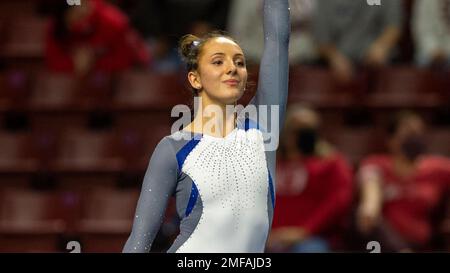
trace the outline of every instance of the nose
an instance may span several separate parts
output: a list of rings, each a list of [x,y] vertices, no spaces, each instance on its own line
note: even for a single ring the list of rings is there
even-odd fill
[[[237,73],[237,68],[235,64],[233,64],[235,63],[231,61],[227,67],[227,74],[230,75],[230,74],[233,75]]]

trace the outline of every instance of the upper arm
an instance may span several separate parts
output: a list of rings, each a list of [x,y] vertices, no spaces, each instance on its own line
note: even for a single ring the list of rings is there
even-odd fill
[[[155,149],[146,172],[136,210],[132,231],[130,236],[122,252],[149,252],[153,241],[157,234],[163,221],[166,209],[169,199],[173,194],[175,190],[178,176],[178,170],[176,158],[172,146],[167,138],[164,138]]]

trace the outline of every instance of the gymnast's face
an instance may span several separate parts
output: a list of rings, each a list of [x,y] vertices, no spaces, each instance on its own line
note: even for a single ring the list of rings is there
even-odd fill
[[[220,104],[234,104],[243,94],[247,80],[247,72],[244,54],[241,48],[233,41],[224,37],[219,37],[211,39],[205,43],[200,52],[198,70],[194,72],[189,72],[189,79],[193,87],[200,90],[200,94],[203,98],[207,97],[210,102],[214,102]]]

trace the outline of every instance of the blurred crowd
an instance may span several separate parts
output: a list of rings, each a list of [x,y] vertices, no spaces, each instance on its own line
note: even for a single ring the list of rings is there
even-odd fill
[[[357,164],[356,171],[339,149],[327,143],[320,133],[320,115],[310,108],[299,105],[292,105],[289,110],[281,147],[277,173],[278,182],[277,203],[269,246],[274,251],[309,252],[324,252],[340,250],[361,250],[370,241],[378,241],[385,252],[432,251],[436,246],[432,242],[442,234],[440,222],[444,219],[441,206],[445,206],[450,183],[450,158],[428,154],[426,149],[427,143],[424,137],[426,130],[423,118],[412,112],[399,112],[391,117],[385,129],[387,151],[382,153],[367,155]]]
[[[183,34],[190,33],[200,36],[214,30],[225,30],[240,43],[250,64],[258,64],[263,51],[262,34],[262,0],[241,1],[217,0],[111,1],[115,4],[100,0],[83,1],[81,7],[70,7],[63,1],[49,2],[47,11],[54,17],[48,30],[46,50],[48,67],[56,71],[74,71],[80,73],[88,69],[109,70],[122,70],[134,65],[141,64],[154,71],[165,72],[180,69],[181,62],[176,49],[178,41]],[[366,1],[318,0],[290,0],[292,28],[290,48],[290,61],[291,65],[302,64],[319,64],[329,66],[340,81],[349,81],[361,67],[374,68],[400,62],[409,62],[419,66],[448,67],[450,56],[450,25],[449,4],[448,0],[385,1],[379,6],[370,6]],[[411,42],[405,47],[405,41]]]
[[[320,111],[305,104],[290,104],[278,154],[276,209],[267,250],[271,252],[310,252],[365,251],[368,241],[379,241],[383,251],[402,252],[450,250],[450,243],[444,237],[450,235],[450,205],[448,208],[450,177],[450,154],[435,155],[427,152],[427,125],[424,117],[413,111],[399,111],[389,116],[381,134],[385,149],[375,154],[365,154],[361,160],[354,162],[339,147],[328,140],[327,127],[334,125],[324,122]],[[249,67],[258,66],[263,50],[262,11],[263,0],[81,0],[81,6],[68,6],[66,1],[41,0],[40,12],[50,18],[45,30],[45,68],[54,73],[66,73],[82,78],[97,73],[118,73],[134,69],[160,74],[178,73],[184,69],[177,50],[177,42],[183,34],[190,33],[200,36],[217,29],[226,31],[239,42],[245,53]],[[290,0],[292,29],[289,57],[291,65],[318,67],[329,70],[337,82],[343,86],[353,81],[363,71],[374,71],[398,64],[450,74],[450,0],[381,0],[381,6],[371,6],[364,0]],[[156,249],[163,249],[176,233],[176,215],[170,215],[157,242]],[[445,127],[448,131],[448,121],[443,121]]]

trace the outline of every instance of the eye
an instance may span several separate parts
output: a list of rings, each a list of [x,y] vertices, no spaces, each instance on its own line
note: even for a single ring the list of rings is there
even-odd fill
[[[223,61],[221,60],[215,60],[217,61],[213,61],[214,66],[215,65],[219,65],[223,64]]]
[[[245,67],[245,62],[243,61],[237,61],[236,64],[240,67]]]
[[[235,64],[239,67],[245,67],[245,60],[244,60],[241,58],[236,58],[235,60]]]

